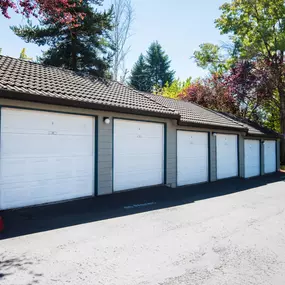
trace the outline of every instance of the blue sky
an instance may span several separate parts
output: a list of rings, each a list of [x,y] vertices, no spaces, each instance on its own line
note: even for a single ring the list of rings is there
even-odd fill
[[[194,78],[204,75],[205,71],[198,67],[196,65],[191,57],[194,51],[198,49],[199,44],[207,42],[219,44],[228,40],[226,37],[220,35],[219,31],[215,28],[214,21],[220,14],[219,7],[227,0],[178,0],[174,1],[166,0],[132,0],[135,13],[135,18],[132,29],[132,36],[129,41],[131,48],[126,60],[126,67],[129,71],[140,54],[145,52],[151,42],[157,40],[169,56],[172,61],[172,67],[176,72],[176,76],[185,79],[190,76]],[[25,24],[25,20],[19,15],[12,14],[12,19],[8,20],[1,15],[0,20],[1,33],[0,48],[2,48],[2,54],[14,57],[18,57],[22,48],[26,47],[28,56],[35,57],[40,55],[43,48],[32,44],[28,44],[13,34],[9,27],[11,25]],[[111,0],[105,0],[105,6],[110,5]]]

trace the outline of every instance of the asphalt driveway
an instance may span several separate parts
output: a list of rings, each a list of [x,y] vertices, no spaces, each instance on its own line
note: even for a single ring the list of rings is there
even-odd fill
[[[285,281],[285,173],[247,180],[235,179],[177,189],[156,188],[87,200],[77,201],[69,203],[15,211],[4,212],[6,231],[0,238],[0,285],[52,284],[67,284],[146,285],[150,284],[173,285],[199,285],[203,284],[220,285],[250,284],[283,285]]]

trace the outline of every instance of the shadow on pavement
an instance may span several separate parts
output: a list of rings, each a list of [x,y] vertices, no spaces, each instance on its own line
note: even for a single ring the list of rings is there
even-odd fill
[[[19,257],[15,258],[8,257],[4,254],[0,254],[0,281],[10,276],[20,271],[24,274],[28,276],[32,279],[27,285],[39,284],[39,279],[44,275],[35,273],[32,269],[34,263],[28,259],[24,256]]]
[[[202,184],[183,187],[174,189],[163,186],[118,193],[106,196],[71,201],[63,203],[5,211],[1,213],[5,223],[5,231],[0,235],[0,239],[5,239],[34,233],[66,227],[86,223],[128,215],[176,206],[224,195],[247,190],[280,181],[285,181],[285,174],[280,172],[275,174],[258,177],[246,180],[241,178],[237,178]]]

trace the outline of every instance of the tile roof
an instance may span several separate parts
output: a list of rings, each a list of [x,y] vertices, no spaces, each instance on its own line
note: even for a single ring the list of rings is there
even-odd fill
[[[155,115],[159,114],[166,117],[172,116],[179,117],[179,115],[172,110],[160,104],[154,100],[151,100],[141,93],[131,88],[114,81],[106,81],[89,77],[80,76],[73,72],[59,68],[49,66],[4,56],[0,56],[0,89],[10,91],[23,93],[23,100],[26,93],[27,94],[43,96],[47,99],[62,99],[92,104],[100,105],[110,107],[110,111],[114,107],[128,110],[132,113],[136,111],[141,112],[153,113]]]
[[[56,99],[64,100],[65,104],[72,102],[77,106],[81,106],[81,103],[87,104],[90,108],[110,110],[132,113],[144,114],[148,115],[179,119],[180,124],[198,125],[202,127],[211,127],[231,129],[238,129],[242,131],[248,130],[248,134],[257,135],[277,135],[273,132],[248,122],[243,121],[233,116],[213,111],[202,107],[192,103],[173,99],[138,91],[117,82],[97,79],[93,77],[80,76],[74,72],[59,68],[39,64],[27,61],[4,56],[0,56],[0,91],[9,91],[16,92],[8,98],[15,98],[14,94],[18,94],[17,99],[27,99],[27,95],[31,95],[39,101],[54,103],[58,102]]]
[[[150,98],[151,98],[160,103],[177,111],[181,116],[180,121],[186,123],[194,124],[207,125],[215,127],[224,127],[229,128],[244,129],[244,126],[240,123],[230,118],[226,118],[225,116],[218,114],[218,113],[189,102],[173,99],[168,98],[151,94],[145,94]]]
[[[246,128],[248,129],[247,135],[260,136],[265,136],[277,137],[281,136],[277,133],[273,131],[254,122],[250,121],[246,119],[239,118],[231,114],[220,112],[218,113],[237,122],[241,124]]]

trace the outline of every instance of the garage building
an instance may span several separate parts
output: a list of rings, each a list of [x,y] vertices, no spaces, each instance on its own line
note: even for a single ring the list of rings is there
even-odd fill
[[[159,185],[167,185],[177,192],[182,186],[241,176],[247,178],[277,171],[279,167],[279,150],[278,135],[247,122],[203,108],[194,104],[140,92],[116,82],[105,82],[101,80],[82,77],[72,72],[27,61],[0,56],[0,117],[1,123],[0,140],[0,210],[4,210],[93,196],[110,194],[118,192]]]

